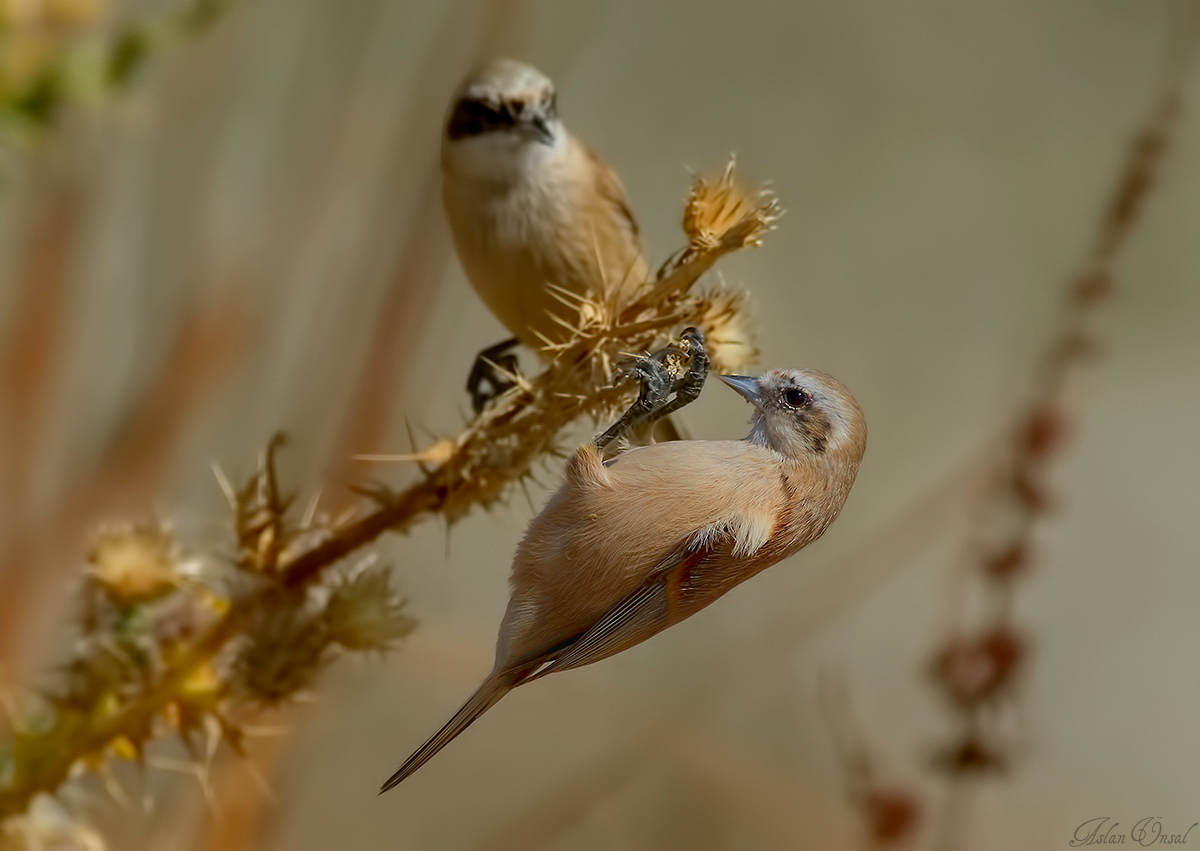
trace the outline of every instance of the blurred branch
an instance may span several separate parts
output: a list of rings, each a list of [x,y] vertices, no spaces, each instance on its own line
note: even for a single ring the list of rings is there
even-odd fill
[[[1101,224],[1096,243],[1081,272],[1069,284],[1059,329],[1044,354],[1031,398],[1010,431],[1007,448],[993,472],[993,489],[977,523],[969,569],[984,582],[983,591],[989,599],[984,624],[974,630],[957,629],[937,652],[934,663],[935,681],[961,716],[965,728],[959,741],[945,750],[939,760],[952,775],[1002,769],[1008,762],[1003,746],[987,732],[997,704],[1013,698],[1016,681],[1029,656],[1029,642],[1013,621],[1014,582],[1028,575],[1032,560],[1032,534],[1037,521],[1048,516],[1057,505],[1047,486],[1053,463],[1062,455],[1077,423],[1071,404],[1072,383],[1086,366],[1094,362],[1102,347],[1097,321],[1100,309],[1112,299],[1116,263],[1125,248],[1159,174],[1178,121],[1181,97],[1177,81],[1164,93],[1133,144]]]
[[[1032,639],[1016,620],[1014,610],[1019,582],[1029,575],[1034,558],[1032,537],[1037,523],[1058,508],[1048,484],[1053,465],[1063,455],[1078,418],[1071,392],[1082,371],[1096,360],[1102,348],[1099,314],[1113,296],[1116,263],[1127,246],[1160,173],[1178,124],[1186,64],[1172,54],[1166,82],[1146,122],[1136,136],[1120,172],[1114,193],[1101,219],[1095,243],[1080,272],[1069,282],[1057,332],[1043,354],[1028,403],[1009,431],[1004,451],[992,469],[992,487],[968,538],[965,570],[978,582],[983,611],[972,625],[965,606],[955,607],[957,621],[934,653],[930,666],[933,681],[950,708],[957,729],[935,754],[935,765],[951,779],[949,793],[944,809],[940,848],[961,848],[969,778],[1006,772],[1012,766],[1018,745],[1007,728],[1032,651]]]
[[[990,453],[982,467],[989,483],[968,535],[964,568],[978,584],[982,606],[974,622],[960,594],[953,609],[954,624],[931,658],[929,673],[956,720],[956,730],[935,754],[934,765],[948,776],[951,785],[942,808],[939,834],[933,838],[944,851],[963,847],[969,779],[1008,771],[1014,760],[1015,743],[1006,729],[1031,653],[1032,640],[1014,619],[1017,584],[1032,568],[1034,526],[1057,507],[1047,485],[1053,464],[1063,453],[1078,419],[1072,410],[1072,387],[1085,367],[1094,362],[1101,348],[1098,314],[1112,298],[1116,265],[1131,236],[1157,180],[1178,124],[1184,81],[1200,5],[1190,1],[1188,26],[1168,54],[1166,77],[1151,113],[1137,134],[1121,169],[1113,195],[1101,218],[1094,245],[1081,270],[1068,284],[1058,330],[1042,355],[1025,409],[1007,430],[998,452]],[[868,847],[883,849],[910,847],[916,840],[925,804],[911,788],[878,782],[871,758],[858,735],[834,730],[851,786],[851,801],[859,810]]]
[[[734,370],[755,352],[751,341],[740,336],[741,295],[723,291],[692,293],[694,282],[724,254],[758,244],[779,211],[771,197],[738,188],[729,169],[717,183],[698,184],[688,208],[706,211],[688,227],[689,247],[680,262],[645,289],[661,296],[635,304],[588,303],[570,340],[546,353],[551,364],[533,379],[522,378],[461,432],[407,458],[419,464],[423,478],[399,493],[380,486],[362,490],[373,506],[358,516],[340,519],[315,514],[296,520],[276,478],[274,456],[282,441],[277,439],[265,450],[257,473],[240,490],[226,489],[234,512],[237,550],[230,566],[214,567],[209,560],[185,557],[167,529],[160,526],[120,529],[101,538],[94,550],[80,645],[59,690],[44,697],[37,711],[14,719],[11,740],[0,745],[0,819],[22,812],[38,792],[52,792],[76,770],[103,770],[110,755],[140,760],[148,742],[166,733],[177,733],[196,750],[204,739],[220,738],[238,749],[244,736],[240,718],[306,690],[319,670],[340,652],[385,649],[412,628],[383,568],[358,551],[385,531],[405,531],[421,518],[438,513],[453,522],[474,507],[495,503],[546,454],[557,454],[558,431],[576,418],[608,416],[626,395],[625,388],[608,385],[615,360],[658,345],[681,325],[698,325],[709,334],[716,369]]]
[[[24,253],[18,277],[22,280],[16,289],[11,337],[0,346],[0,467],[4,471],[0,479],[0,529],[17,530],[25,518],[20,516],[28,488],[36,439],[45,428],[41,418],[61,352],[62,339],[67,335],[66,319],[69,300],[69,271],[75,258],[81,211],[81,192],[49,180],[39,187],[40,201],[23,234]],[[0,547],[8,536],[0,531]],[[8,595],[0,594],[0,602],[12,598]]]

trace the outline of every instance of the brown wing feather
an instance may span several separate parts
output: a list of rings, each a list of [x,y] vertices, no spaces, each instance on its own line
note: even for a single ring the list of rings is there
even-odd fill
[[[591,170],[595,177],[597,194],[609,204],[618,214],[623,227],[627,228],[628,236],[634,245],[640,246],[641,238],[640,229],[631,209],[626,192],[616,172],[601,155],[585,143],[581,142],[581,147],[593,166]]]
[[[543,655],[548,663],[528,679],[536,679],[554,672],[580,667],[606,658],[643,641],[697,612],[742,579],[730,574],[732,535],[725,534],[701,547],[681,546],[652,570],[646,580],[590,627],[571,640]],[[716,594],[712,593],[713,586],[725,586]]]

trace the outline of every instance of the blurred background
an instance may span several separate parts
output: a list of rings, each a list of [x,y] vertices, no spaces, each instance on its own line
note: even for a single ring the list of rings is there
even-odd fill
[[[855,392],[872,430],[866,459],[844,514],[821,541],[665,635],[606,662],[517,691],[399,790],[376,799],[377,784],[457,707],[490,667],[512,550],[561,471],[547,462],[528,503],[518,489],[506,507],[378,542],[420,624],[392,655],[333,666],[307,702],[272,719],[244,762],[222,756],[200,781],[164,756],[117,802],[97,783],[64,798],[115,849],[609,849],[858,848],[875,841],[846,751],[869,753],[872,779],[895,792],[899,848],[1065,849],[1083,821],[1159,818],[1170,833],[1200,821],[1197,742],[1200,456],[1194,428],[1200,413],[1200,86],[1190,85],[1166,167],[1121,261],[1102,325],[1104,348],[1071,402],[1078,429],[1051,475],[1054,508],[1036,524],[1034,569],[1015,596],[1013,619],[1032,651],[1006,716],[1013,736],[1005,771],[964,781],[931,766],[957,718],[932,683],[929,662],[961,607],[964,556],[989,451],[1026,404],[1039,360],[1053,339],[1066,285],[1083,265],[1131,140],[1155,104],[1185,4],[1168,0],[949,0],[768,2],[273,0],[187,5],[159,0],[4,0],[2,78],[10,96],[49,63],[64,62],[70,84],[4,114],[0,223],[0,663],[11,683],[42,686],[70,645],[75,590],[95,523],[166,517],[193,546],[227,546],[229,512],[210,467],[245,475],[274,430],[292,438],[280,461],[285,482],[334,506],[354,501],[345,486],[374,477],[402,486],[410,469],[351,461],[353,453],[409,451],[406,420],[421,443],[459,431],[470,412],[462,384],[477,350],[507,335],[471,291],[451,250],[438,196],[437,153],[444,105],[460,77],[485,55],[518,55],[555,79],[565,124],[598,148],[622,175],[652,255],[659,261],[683,243],[678,224],[692,171],[717,171],[734,151],[744,180],[769,182],[788,212],[762,248],[722,263],[722,275],[753,293],[763,364],[828,370]],[[685,417],[699,438],[742,437],[748,410],[736,396],[711,386]],[[92,80],[96,49],[137,21],[177,21],[161,40],[132,41],[129,79]]]

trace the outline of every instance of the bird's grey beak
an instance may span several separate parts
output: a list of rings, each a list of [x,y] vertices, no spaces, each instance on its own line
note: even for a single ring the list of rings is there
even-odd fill
[[[718,375],[719,379],[752,403],[757,405],[761,398],[758,379],[754,377],[735,375]]]
[[[549,118],[543,115],[534,115],[521,124],[529,135],[537,141],[550,146],[554,144],[555,138],[552,126]]]

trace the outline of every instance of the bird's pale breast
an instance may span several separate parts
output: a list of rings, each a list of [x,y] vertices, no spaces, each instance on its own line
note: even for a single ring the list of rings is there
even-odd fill
[[[577,323],[577,312],[555,295],[549,284],[579,295],[592,295],[643,282],[647,272],[624,201],[600,194],[592,158],[581,144],[572,139],[559,157],[543,160],[534,168],[520,169],[513,181],[487,182],[450,173],[444,176],[443,195],[456,248],[468,279],[497,318],[526,345],[541,349],[545,340],[562,341],[569,334],[559,320]]]

